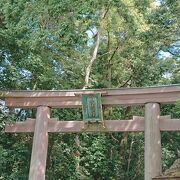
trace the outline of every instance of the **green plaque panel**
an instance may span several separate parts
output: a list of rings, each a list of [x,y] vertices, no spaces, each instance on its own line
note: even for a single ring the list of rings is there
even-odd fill
[[[82,96],[82,104],[83,116],[83,120],[86,122],[96,122],[101,121],[103,120],[102,109],[101,97],[101,93],[97,93],[93,94],[84,94],[80,95]]]

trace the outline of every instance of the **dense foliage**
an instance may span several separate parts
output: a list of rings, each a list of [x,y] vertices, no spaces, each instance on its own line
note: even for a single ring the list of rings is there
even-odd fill
[[[97,50],[90,72],[88,88],[113,88],[176,84],[180,83],[180,0],[146,0],[142,1],[134,0],[106,0],[102,1],[94,0],[58,0],[0,0],[0,90],[49,90],[74,89],[83,87],[86,74],[86,69],[95,52],[95,46]],[[77,134],[50,134],[49,141],[46,180],[67,179],[105,179],[139,180],[143,179],[144,153],[144,140],[143,133],[124,133],[90,134],[78,134],[79,147],[76,142]],[[28,175],[33,134],[4,134],[4,123],[11,121],[22,121],[28,117],[35,117],[36,110],[17,109],[10,110],[3,106],[3,101],[0,101],[0,179],[24,180],[28,179]],[[180,134],[163,132],[162,140],[163,170],[167,169],[177,157],[177,150],[179,146]],[[116,107],[106,109],[105,115],[106,119],[128,119],[135,115],[144,115],[144,107]],[[54,109],[51,116],[65,120],[71,120],[82,119],[81,109]],[[180,118],[180,104],[161,106],[161,112],[165,115],[170,114],[176,118]],[[99,46],[96,46],[99,37]]]

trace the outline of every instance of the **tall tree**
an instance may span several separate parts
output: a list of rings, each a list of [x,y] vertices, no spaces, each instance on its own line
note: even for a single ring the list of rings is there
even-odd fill
[[[133,0],[107,0],[103,1],[93,0],[84,1],[76,0],[45,0],[0,0],[0,90],[27,89],[35,90],[40,89],[57,89],[86,88],[96,88],[137,87],[164,84],[179,83],[179,50],[180,2],[176,0],[164,0],[160,1],[148,0],[143,1]],[[93,135],[83,134],[79,136],[81,143],[79,147],[74,144],[75,134],[55,135],[50,136],[46,179],[143,179],[143,134],[126,134],[115,133],[104,135]],[[8,120],[22,120],[35,114],[34,110],[17,109],[11,112],[2,105],[0,115],[1,138],[0,143],[0,179],[27,179],[32,139],[31,135],[11,135],[3,133],[4,123]],[[171,134],[163,133],[163,140],[164,170],[168,167],[177,156],[175,152],[178,146],[176,142],[179,138],[178,134]],[[129,118],[133,115],[143,115],[143,107],[125,108],[108,108],[105,114],[106,118],[117,119]],[[82,119],[81,110],[54,109],[52,114],[60,119],[68,120]],[[175,116],[179,116],[177,108],[163,105],[162,109],[164,114],[170,111]],[[174,147],[168,144],[168,139],[171,139],[171,144],[175,144]],[[80,157],[78,170],[77,168],[77,157]],[[172,56],[164,58],[167,53]]]

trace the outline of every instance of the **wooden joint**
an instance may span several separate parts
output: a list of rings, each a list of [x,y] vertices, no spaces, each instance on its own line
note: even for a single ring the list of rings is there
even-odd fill
[[[164,116],[159,116],[159,118],[157,119],[161,120],[166,119],[167,120],[171,120],[171,115],[166,115]],[[144,120],[144,117],[142,116],[133,116],[133,120]]]
[[[76,96],[81,96],[83,94],[89,94],[100,93],[103,97],[103,95],[107,95],[109,93],[106,91],[98,91],[94,92],[88,91],[90,92],[77,92],[73,94]]]
[[[37,119],[31,118],[27,118],[27,120],[23,122],[31,121],[35,121]],[[48,120],[58,121],[58,118],[51,118]]]
[[[160,116],[159,119],[161,120],[166,119],[167,120],[171,120],[171,115],[167,115],[163,116]]]
[[[142,116],[133,116],[133,120],[136,121],[140,120],[144,120],[144,117]]]

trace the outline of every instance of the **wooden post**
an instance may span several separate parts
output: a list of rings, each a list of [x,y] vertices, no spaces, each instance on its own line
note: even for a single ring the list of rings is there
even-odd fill
[[[33,140],[33,144],[32,151],[30,169],[29,176],[29,180],[45,180],[46,161],[48,145],[48,121],[50,118],[50,111],[49,107],[41,106],[40,105],[37,109],[37,113],[36,118],[35,128]]]
[[[145,180],[152,180],[153,177],[160,175],[161,171],[162,171],[161,164],[161,142],[160,127],[159,122],[160,112],[160,108],[158,103],[147,103],[145,106],[145,159]]]

